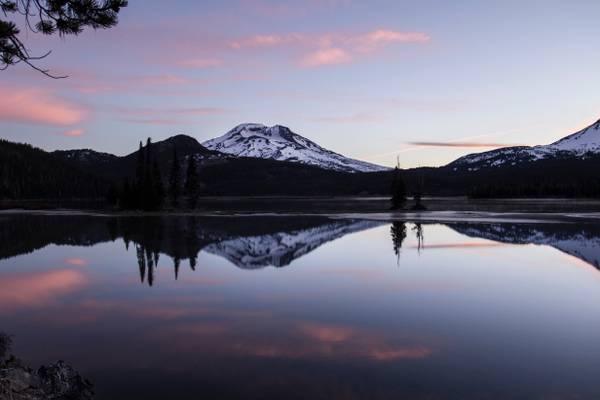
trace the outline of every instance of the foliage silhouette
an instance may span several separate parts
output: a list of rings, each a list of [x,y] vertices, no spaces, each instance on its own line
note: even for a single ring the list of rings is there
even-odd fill
[[[407,236],[406,229],[406,223],[399,221],[394,221],[390,229],[390,234],[392,239],[394,252],[397,258],[397,262],[399,263],[401,249],[403,242]]]
[[[181,176],[179,159],[176,147],[173,145],[173,153],[169,178],[169,195],[171,202],[172,207],[178,207],[179,202],[180,190],[180,182]]]
[[[63,36],[80,34],[85,28],[90,27],[94,29],[109,28],[115,26],[118,21],[118,14],[122,8],[127,6],[127,0],[0,0],[0,8],[6,19],[10,16],[24,17],[24,26],[30,31],[47,35],[57,34]],[[37,66],[35,62],[49,55],[50,51],[37,56],[32,55],[21,39],[21,31],[16,22],[9,20],[0,20],[0,70],[4,70],[11,66],[22,62],[45,75],[56,79],[66,77],[51,74],[48,69],[44,69]]]
[[[400,209],[405,206],[407,192],[405,183],[399,166],[396,166],[393,173],[393,178],[391,188],[391,192],[392,196],[390,202],[391,200],[391,209],[396,210]]]
[[[188,164],[186,174],[185,190],[185,194],[187,198],[187,204],[190,209],[195,209],[198,201],[199,187],[198,174],[194,157],[190,156],[188,159]]]

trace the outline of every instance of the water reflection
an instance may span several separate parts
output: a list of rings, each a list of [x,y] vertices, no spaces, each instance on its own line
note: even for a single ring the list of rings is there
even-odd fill
[[[16,352],[33,366],[64,359],[96,384],[99,399],[218,398],[354,399],[425,398],[443,399],[564,398],[596,399],[600,394],[596,372],[600,366],[600,289],[598,272],[592,268],[573,268],[572,257],[596,264],[600,233],[595,225],[441,224],[389,223],[309,217],[151,217],[40,216],[42,215],[0,215],[0,315],[3,330],[15,335]]]
[[[502,243],[519,244],[530,244],[550,246],[600,269],[600,226],[596,224],[557,224],[551,223],[529,224],[494,223],[493,224],[456,223],[447,225],[460,233],[470,237],[482,238]]]
[[[175,280],[178,276],[182,260],[187,260],[191,270],[195,270],[199,252],[204,251],[225,258],[237,267],[244,269],[258,269],[270,266],[284,267],[326,243],[347,235],[381,225],[385,222],[348,219],[333,220],[319,217],[286,218],[250,217],[237,218],[225,217],[126,217],[120,218],[81,216],[16,214],[0,216],[0,240],[4,244],[0,250],[0,259],[8,258],[38,250],[50,244],[84,246],[89,246],[122,238],[127,250],[133,245],[136,253],[141,282],[153,286],[161,252],[171,258]],[[71,258],[65,261],[71,265],[85,266],[86,260]]]
[[[406,223],[399,221],[395,221],[391,223],[390,234],[392,239],[393,247],[394,252],[397,258],[398,264],[400,260],[400,255],[403,241],[405,240],[407,234],[406,231]]]
[[[161,253],[168,256],[177,280],[182,261],[186,261],[191,270],[195,270],[199,252],[204,251],[224,258],[241,269],[258,269],[270,266],[284,267],[321,246],[349,234],[367,230],[387,223],[384,222],[352,219],[330,219],[323,217],[280,218],[276,217],[127,217],[97,217],[85,215],[69,215],[2,214],[0,218],[0,260],[32,252],[50,245],[92,246],[101,243],[123,239],[127,250],[131,245],[135,248],[141,281],[153,285]],[[512,223],[457,223],[445,223],[445,225],[466,236],[487,239],[499,243],[544,245],[551,246],[594,266],[600,269],[600,226],[595,224],[564,224],[546,223],[534,224]],[[407,224],[416,240],[415,248],[420,252],[425,249],[440,248],[440,244],[426,246],[424,242],[424,224],[417,222],[393,221],[390,228],[393,251],[399,262],[402,245],[407,236]],[[84,267],[88,261],[78,258],[68,258],[66,264]],[[488,246],[493,244],[478,244]]]

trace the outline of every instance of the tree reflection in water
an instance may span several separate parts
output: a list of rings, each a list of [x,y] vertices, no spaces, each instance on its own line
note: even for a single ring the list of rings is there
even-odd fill
[[[390,230],[390,234],[392,239],[393,245],[393,249],[397,259],[397,263],[399,266],[401,248],[402,244],[405,239],[407,235],[406,230],[406,223],[399,221],[394,221],[391,226]]]

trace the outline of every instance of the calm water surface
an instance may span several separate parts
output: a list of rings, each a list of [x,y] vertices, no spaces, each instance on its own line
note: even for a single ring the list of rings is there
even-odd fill
[[[34,367],[64,359],[94,383],[99,399],[226,398],[265,399],[393,398],[430,399],[600,399],[600,226],[591,224],[415,224],[300,217],[110,217],[2,214],[0,218],[0,330],[15,336],[13,352]]]

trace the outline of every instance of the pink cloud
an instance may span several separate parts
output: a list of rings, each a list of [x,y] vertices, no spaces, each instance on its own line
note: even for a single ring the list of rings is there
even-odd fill
[[[85,119],[87,112],[84,108],[63,99],[57,96],[52,92],[47,90],[28,88],[21,89],[15,88],[0,87],[0,121],[5,122],[44,124],[67,126],[78,123]]]
[[[73,129],[66,131],[62,133],[63,136],[72,137],[77,137],[81,136],[85,134],[85,130],[80,128],[78,129]]]
[[[311,338],[321,342],[341,342],[350,338],[355,332],[349,327],[324,324],[308,323],[302,323],[298,325],[299,331]]]
[[[281,47],[285,46],[286,50],[297,51],[303,53],[300,57],[299,66],[306,68],[349,63],[359,58],[378,51],[389,45],[400,43],[424,44],[430,41],[430,36],[421,32],[405,32],[386,29],[379,29],[361,34],[346,34],[326,33],[315,35],[311,35],[295,33],[285,34],[268,34],[254,35],[237,39],[229,43],[229,47],[239,50],[246,48],[251,49]]]
[[[354,39],[358,44],[358,49],[365,51],[372,51],[377,46],[393,43],[426,43],[431,39],[427,34],[420,32],[401,32],[389,30],[379,29],[360,36]]]
[[[421,359],[429,357],[432,353],[432,349],[425,347],[403,347],[405,348],[373,349],[369,354],[369,356],[378,361],[386,361],[400,359]]]
[[[316,51],[308,54],[301,59],[300,65],[308,68],[321,66],[326,65],[331,65],[347,63],[352,61],[352,57],[346,50],[339,48],[331,48]]]
[[[301,42],[305,39],[303,35],[297,34],[289,34],[287,35],[254,35],[246,38],[242,38],[231,42],[229,46],[235,49],[240,49],[246,47],[270,47],[297,42]]]
[[[70,258],[65,260],[65,263],[69,265],[83,267],[83,266],[87,266],[88,264],[87,260],[80,258]]]
[[[62,269],[60,270],[28,273],[4,274],[0,280],[0,309],[4,311],[13,311],[18,308],[23,307],[45,307],[50,303],[56,301],[59,297],[70,293],[83,287],[86,283],[86,277],[79,271],[68,269]]]

